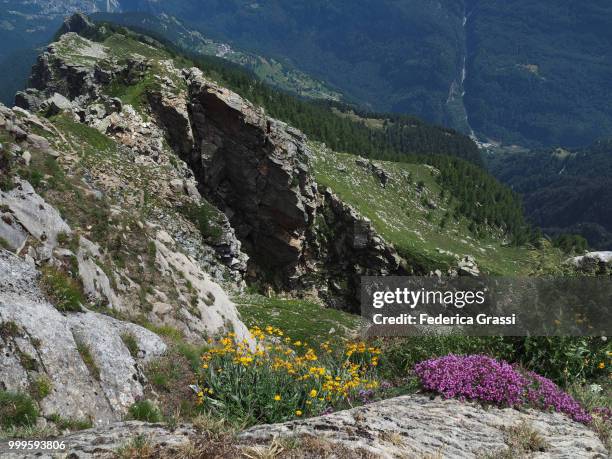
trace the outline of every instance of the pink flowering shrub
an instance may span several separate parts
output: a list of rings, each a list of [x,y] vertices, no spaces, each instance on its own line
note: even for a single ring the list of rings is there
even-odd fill
[[[414,370],[425,390],[441,394],[444,398],[455,398],[478,401],[502,407],[512,407],[527,406],[545,410],[552,409],[566,414],[574,420],[583,423],[591,423],[591,416],[572,397],[561,390],[558,386],[548,379],[532,372],[520,372],[517,367],[503,361],[498,361],[485,355],[475,355],[463,356],[450,355],[427,360],[415,365]]]

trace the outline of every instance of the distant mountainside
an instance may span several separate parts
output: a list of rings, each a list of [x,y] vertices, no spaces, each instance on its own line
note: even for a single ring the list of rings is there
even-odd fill
[[[162,2],[142,0],[133,4],[132,8],[174,15],[205,34],[272,57],[291,60],[304,71],[330,83],[374,109],[414,114],[429,121],[448,125],[469,132],[470,125],[481,136],[512,143],[574,147],[588,145],[599,137],[612,134],[612,107],[609,84],[612,79],[612,4],[604,0],[585,2],[548,0],[537,2],[525,0],[458,0],[424,1],[367,0],[357,3],[347,0],[324,0],[284,2],[277,0],[248,1],[244,0],[169,0]]]
[[[573,151],[561,149],[494,155],[489,159],[489,167],[496,177],[506,183],[523,196],[526,214],[531,221],[549,234],[576,233],[585,237],[594,248],[612,250],[612,141],[600,141],[590,147]]]
[[[367,0],[356,3],[348,0],[320,0],[284,2],[277,0],[190,0],[28,1],[5,0],[6,9],[0,13],[0,36],[4,39],[0,59],[48,40],[61,16],[80,9],[86,12],[135,12],[153,15],[149,26],[169,34],[170,39],[206,52],[218,53],[221,45],[230,47],[235,53],[225,56],[288,89],[305,84],[306,95],[335,97],[339,91],[350,101],[359,101],[366,110],[406,113],[491,140],[535,147],[546,146],[581,147],[612,134],[612,98],[608,83],[612,80],[612,4],[607,1],[544,0],[536,3],[526,0],[453,0],[427,1]],[[4,79],[15,79],[25,66],[13,65],[14,59],[2,67],[12,69]],[[134,15],[118,18],[134,25]],[[175,18],[182,22],[168,28]]]
[[[343,97],[338,91],[331,88],[322,81],[318,81],[306,74],[286,64],[273,59],[236,49],[228,44],[211,40],[195,30],[187,28],[183,23],[176,18],[163,13],[157,16],[146,13],[130,12],[126,13],[97,13],[90,15],[93,21],[105,21],[139,30],[162,37],[183,50],[194,53],[218,57],[241,66],[251,71],[259,78],[276,87],[308,98],[332,100],[339,100]]]

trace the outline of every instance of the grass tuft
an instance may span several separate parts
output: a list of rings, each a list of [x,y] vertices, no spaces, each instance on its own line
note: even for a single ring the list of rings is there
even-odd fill
[[[34,402],[31,397],[25,394],[5,391],[0,391],[0,427],[3,429],[9,429],[15,427],[25,427],[34,425],[38,416],[38,410]]]
[[[154,423],[163,421],[163,417],[160,411],[151,401],[147,400],[142,400],[134,403],[129,409],[129,415],[132,419],[141,421]]]

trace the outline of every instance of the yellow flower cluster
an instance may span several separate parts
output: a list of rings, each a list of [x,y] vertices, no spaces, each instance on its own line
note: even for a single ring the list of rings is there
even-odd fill
[[[268,393],[268,399],[273,407],[291,403],[292,414],[298,416],[355,396],[361,390],[378,388],[375,372],[381,350],[362,342],[352,342],[333,347],[330,342],[325,342],[316,348],[301,340],[293,340],[278,328],[269,326],[264,328],[255,327],[249,331],[256,340],[256,345],[250,344],[246,341],[237,341],[233,332],[215,341],[210,341],[211,347],[202,357],[202,373],[201,386],[211,388],[217,384],[216,394],[220,393],[219,386],[223,383],[229,392],[237,387],[241,390],[257,390],[256,385],[261,384]],[[204,389],[198,395],[198,402],[202,403],[214,393]]]

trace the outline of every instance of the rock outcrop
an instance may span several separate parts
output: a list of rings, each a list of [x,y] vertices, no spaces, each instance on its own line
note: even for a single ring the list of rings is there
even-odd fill
[[[183,73],[189,88],[186,94],[177,96],[174,85],[164,81],[159,91],[150,95],[151,106],[160,124],[165,127],[168,140],[178,154],[189,163],[195,174],[201,193],[216,204],[228,217],[251,260],[252,272],[262,280],[273,283],[276,288],[312,291],[336,307],[353,308],[358,297],[360,275],[380,275],[404,272],[401,260],[393,248],[378,235],[370,222],[328,190],[320,191],[314,180],[310,164],[311,153],[305,135],[278,120],[267,117],[264,111],[236,94],[206,79],[200,70],[191,69]],[[383,186],[388,178],[386,174],[380,178]]]
[[[0,389],[18,392],[30,392],[42,379],[49,388],[49,393],[37,394],[42,414],[47,416],[58,414],[66,418],[94,420],[97,424],[121,419],[131,404],[143,395],[144,376],[141,365],[165,352],[166,345],[153,333],[139,326],[92,312],[62,314],[48,302],[38,286],[39,274],[33,265],[0,248],[0,360]],[[133,356],[123,340],[129,334],[137,344],[138,352]]]
[[[581,272],[603,274],[609,274],[612,270],[612,251],[600,251],[598,252],[590,252],[580,256],[573,257],[567,261]]]
[[[299,290],[317,293],[329,303],[339,307],[356,307],[360,274],[402,274],[401,261],[393,248],[378,235],[372,225],[334,196],[318,190],[310,165],[311,152],[304,133],[266,115],[263,110],[231,91],[209,80],[198,69],[178,70],[170,60],[160,62],[164,71],[145,91],[146,106],[137,111],[112,100],[103,89],[111,82],[132,85],[143,79],[151,63],[135,54],[117,62],[112,50],[76,34],[67,26],[64,34],[43,53],[33,71],[30,89],[18,95],[18,102],[27,109],[51,108],[61,110],[67,107],[61,97],[68,98],[78,119],[112,137],[138,155],[162,164],[166,142],[189,166],[198,187],[171,182],[173,190],[184,188],[191,196],[198,193],[218,207],[227,217],[227,226],[222,233],[225,237],[211,243],[229,267],[238,271],[245,270],[246,258],[240,255],[241,249],[249,255],[250,275],[280,290]],[[351,235],[338,231],[336,241],[328,234],[322,239],[320,223],[326,221],[325,228],[347,226]],[[390,178],[386,172],[370,163],[366,164],[384,187]],[[153,119],[145,121],[141,115],[143,110],[151,113]],[[80,17],[69,23],[84,24]],[[242,247],[234,242],[237,237]]]
[[[148,457],[170,457],[169,451],[173,450],[177,453],[186,446],[190,445],[192,440],[196,437],[196,431],[190,426],[180,426],[172,430],[162,424],[151,424],[135,421],[115,423],[114,424],[96,429],[88,430],[57,439],[64,442],[66,449],[50,452],[36,451],[36,457],[43,459],[55,459],[59,457],[68,457],[76,459],[114,459],[122,448],[129,448],[130,444],[139,438],[143,439],[141,443],[152,456]],[[0,442],[0,456],[6,459],[28,459],[32,457],[31,452],[11,450]],[[127,457],[138,457],[146,451],[133,450],[133,455]]]
[[[116,457],[118,451],[132,446],[132,457],[145,454],[149,457],[215,457],[221,459],[264,457],[291,458],[353,458],[382,459],[435,457],[454,458],[513,457],[581,459],[603,459],[610,456],[593,431],[556,413],[491,408],[485,409],[479,405],[451,400],[431,399],[420,394],[395,398],[325,416],[280,424],[256,426],[240,433],[234,438],[228,435],[219,439],[198,431],[191,425],[180,425],[173,428],[159,424],[146,424],[134,421],[118,423],[76,433],[56,439],[65,443],[66,449],[60,454],[79,459]],[[522,433],[538,440],[535,450],[511,450],[509,445],[527,443],[526,439],[514,438]],[[26,458],[28,453],[11,451],[6,444],[0,443],[0,456],[15,459]],[[37,457],[49,458],[53,456],[40,452]]]
[[[452,400],[432,399],[422,395],[395,398],[325,416],[273,425],[256,426],[238,435],[240,442],[268,443],[277,438],[314,437],[325,440],[354,451],[358,458],[358,451],[366,451],[378,458],[419,457],[467,458],[486,457],[508,451],[508,437],[513,427],[525,425],[542,437],[543,451],[509,451],[518,458],[529,453],[529,457],[564,458],[606,458],[608,453],[594,432],[560,414],[495,408],[485,409],[476,404]]]
[[[89,303],[101,306],[110,312],[123,314],[130,317],[146,315],[147,320],[156,325],[171,325],[181,331],[191,340],[202,340],[204,335],[209,335],[231,328],[242,338],[249,338],[249,333],[239,317],[236,308],[224,290],[189,251],[182,249],[181,244],[158,224],[147,222],[149,236],[140,239],[139,245],[155,247],[155,257],[149,263],[152,274],[159,278],[153,290],[151,285],[136,284],[129,272],[109,263],[108,250],[72,229],[61,216],[59,211],[34,190],[29,182],[12,176],[10,189],[0,192],[0,236],[3,246],[15,253],[20,254],[37,266],[50,265],[65,269],[76,263],[76,273]],[[53,126],[26,112],[18,117],[15,112],[0,105],[0,133],[5,132],[15,139],[11,143],[13,149],[19,149],[18,153],[36,151],[56,162],[65,158],[55,159],[55,153],[45,138],[31,133],[31,125],[51,131]],[[219,221],[220,228],[214,249],[219,252],[219,260],[237,270],[245,269],[245,258],[227,220]],[[138,291],[150,290],[144,305]],[[119,171],[114,169],[111,181],[116,182]],[[201,257],[203,245],[200,241],[197,252]],[[196,191],[196,196],[187,198],[197,202],[200,198]],[[120,213],[129,213],[131,208],[116,210]],[[133,252],[132,257],[140,257],[142,264],[142,254]],[[58,244],[61,235],[65,246]],[[169,232],[173,225],[164,225]],[[191,238],[182,236],[186,243]],[[178,297],[171,302],[168,297]],[[97,191],[84,189],[93,194]],[[67,239],[72,242],[66,247]]]
[[[261,267],[286,270],[289,276],[296,276],[306,239],[306,232],[313,219],[316,205],[316,186],[308,170],[308,151],[303,134],[281,122],[266,117],[262,110],[230,91],[206,80],[199,71],[192,70],[187,78],[190,94],[190,112],[196,147],[195,155],[199,162],[200,182],[206,194],[212,198],[230,218],[239,238],[245,243],[245,249]]]

